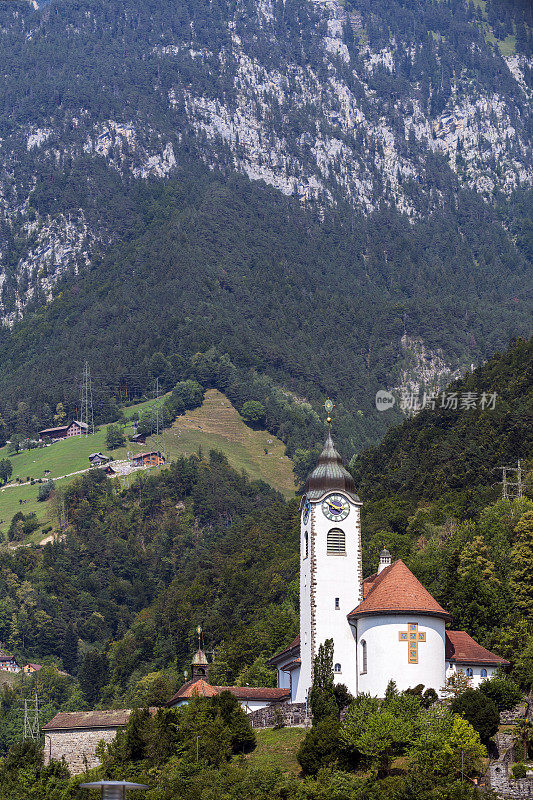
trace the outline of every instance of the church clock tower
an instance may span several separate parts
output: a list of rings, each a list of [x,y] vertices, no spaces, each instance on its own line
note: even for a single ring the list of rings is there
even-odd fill
[[[353,695],[357,695],[356,643],[354,633],[347,619],[347,614],[362,601],[362,569],[360,513],[361,505],[352,476],[345,468],[329,433],[317,465],[308,477],[301,503],[300,584],[300,656],[301,660],[296,697],[296,702],[305,702],[312,684],[312,664],[320,645],[331,638],[334,644],[334,674],[336,683],[344,683]]]

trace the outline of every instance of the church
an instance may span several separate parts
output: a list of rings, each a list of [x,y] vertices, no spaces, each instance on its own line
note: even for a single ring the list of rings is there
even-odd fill
[[[277,669],[277,687],[290,692],[291,703],[306,703],[312,683],[313,661],[320,645],[328,639],[334,640],[334,682],[345,684],[353,696],[364,693],[383,698],[389,680],[394,680],[400,691],[422,684],[440,694],[447,677],[459,670],[470,677],[473,688],[509,662],[481,646],[465,632],[446,629],[452,617],[431,595],[401,560],[394,561],[386,548],[381,552],[376,572],[364,579],[362,573],[361,530],[361,504],[352,476],[345,468],[329,434],[315,469],[308,476],[300,506],[301,522],[300,558],[300,635],[268,662]]]

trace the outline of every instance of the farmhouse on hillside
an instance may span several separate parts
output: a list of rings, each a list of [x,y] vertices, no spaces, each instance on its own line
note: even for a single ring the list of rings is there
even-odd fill
[[[88,433],[88,427],[87,423],[74,420],[66,425],[57,427],[44,429],[39,431],[39,435],[40,439],[49,438],[54,442],[73,436],[80,436]]]
[[[148,452],[145,452],[133,455],[131,461],[133,466],[139,467],[140,466],[153,466],[162,465],[166,462],[164,456],[158,451],[152,451]]]

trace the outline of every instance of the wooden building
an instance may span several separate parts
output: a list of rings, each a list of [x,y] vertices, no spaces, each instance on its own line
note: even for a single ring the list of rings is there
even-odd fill
[[[132,465],[137,467],[142,466],[147,467],[161,465],[165,463],[165,458],[159,451],[151,451],[137,454],[131,457]]]

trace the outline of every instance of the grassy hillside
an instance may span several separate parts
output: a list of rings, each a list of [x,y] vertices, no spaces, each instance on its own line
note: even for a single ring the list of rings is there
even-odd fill
[[[203,406],[179,417],[172,428],[165,430],[160,441],[170,460],[174,460],[177,456],[195,454],[200,448],[207,454],[211,449],[221,450],[226,455],[231,466],[239,471],[243,470],[253,479],[263,480],[287,497],[293,496],[295,487],[291,461],[285,454],[285,445],[266,431],[253,430],[246,425],[237,411],[225,396],[216,390],[208,390]],[[13,515],[20,510],[25,514],[35,513],[42,525],[49,523],[49,502],[38,502],[37,496],[40,483],[26,484],[26,479],[51,479],[64,485],[89,467],[88,455],[98,451],[114,459],[126,459],[128,452],[137,453],[155,446],[155,437],[148,438],[145,446],[128,441],[125,447],[110,451],[106,447],[106,429],[103,425],[94,435],[70,438],[40,449],[28,450],[9,456],[6,447],[0,449],[0,459],[9,458],[13,465],[13,480],[20,478],[25,482],[21,485],[14,483],[0,489],[0,534],[5,535]],[[129,420],[135,412],[141,413],[147,411],[154,401],[145,401],[125,408],[125,416]],[[36,531],[31,540],[39,541],[42,531]],[[129,423],[124,431],[128,437],[133,428]]]
[[[256,768],[281,771],[283,773],[300,774],[300,766],[296,757],[297,752],[306,732],[304,728],[282,728],[278,730],[268,729],[255,731],[256,735],[257,747],[248,757],[249,764]]]
[[[19,478],[24,482],[21,486],[12,483],[0,489],[0,534],[5,535],[14,514],[20,510],[25,514],[35,512],[40,522],[44,525],[48,520],[48,502],[39,502],[37,498],[39,483],[32,485],[26,482],[28,478],[36,480],[52,478],[57,484],[57,479],[64,478],[63,484],[73,478],[76,474],[89,468],[88,455],[94,452],[100,452],[114,459],[125,459],[128,452],[140,452],[146,447],[128,441],[125,447],[110,451],[106,447],[106,430],[104,426],[92,435],[70,438],[39,449],[25,450],[15,455],[9,455],[7,446],[0,449],[0,459],[9,458],[13,466],[12,482]],[[127,410],[130,415],[136,410],[143,409],[147,404],[143,403],[136,406],[132,406]],[[126,429],[127,437],[133,430],[129,425]]]
[[[163,440],[165,449],[171,461],[180,455],[189,455],[197,452],[200,447],[206,455],[212,449],[223,451],[231,466],[238,471],[244,470],[252,480],[263,480],[287,497],[293,496],[295,489],[294,476],[290,459],[286,456],[284,444],[267,431],[261,430],[254,430],[246,425],[242,418],[227,398],[220,391],[211,389],[206,392],[205,400],[202,406],[177,418],[172,428],[164,431]],[[147,439],[147,445],[155,446],[155,436]]]

